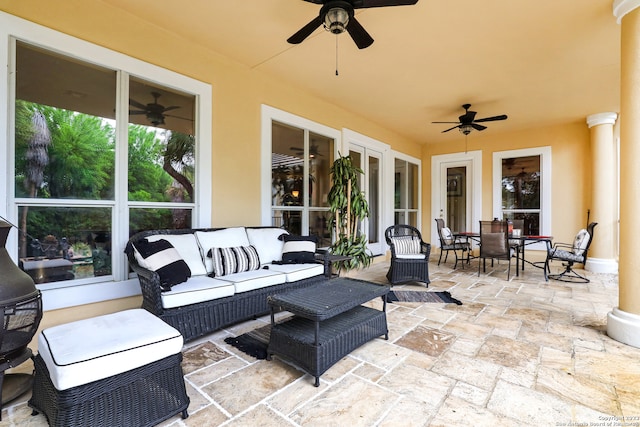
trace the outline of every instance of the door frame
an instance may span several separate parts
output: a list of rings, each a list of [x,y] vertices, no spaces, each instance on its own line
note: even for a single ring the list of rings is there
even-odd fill
[[[460,166],[464,162],[469,168],[467,175],[467,206],[470,207],[470,217],[471,231],[478,231],[479,223],[482,217],[482,150],[473,151],[431,156],[431,163],[431,214],[433,219],[440,218],[441,202],[446,195],[446,178],[443,183],[442,175],[442,171],[448,167]],[[437,231],[434,221],[430,227],[431,233],[431,242],[439,242]]]
[[[343,133],[341,155],[348,155],[350,150],[362,152],[363,158],[366,183],[368,187],[368,174],[367,151],[371,151],[375,156],[380,158],[380,166],[378,204],[377,208],[379,213],[378,222],[378,230],[377,243],[366,245],[374,256],[383,254],[386,250],[386,244],[384,238],[384,231],[392,219],[392,209],[390,209],[387,202],[389,194],[393,194],[393,184],[389,177],[393,175],[393,171],[390,167],[391,151],[389,145],[351,130],[344,128]],[[363,223],[364,231],[368,234],[369,219],[366,219]]]

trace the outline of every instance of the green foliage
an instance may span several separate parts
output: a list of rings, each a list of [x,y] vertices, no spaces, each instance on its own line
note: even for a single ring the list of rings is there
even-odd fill
[[[336,158],[330,170],[332,185],[328,195],[328,200],[330,207],[330,215],[329,228],[334,234],[335,240],[331,248],[332,254],[343,255],[351,257],[349,261],[340,262],[339,267],[348,270],[369,266],[371,262],[371,258],[367,251],[367,236],[360,233],[358,227],[362,220],[369,216],[369,210],[365,195],[359,188],[359,177],[364,174],[361,169],[353,165],[352,160],[349,156]]]

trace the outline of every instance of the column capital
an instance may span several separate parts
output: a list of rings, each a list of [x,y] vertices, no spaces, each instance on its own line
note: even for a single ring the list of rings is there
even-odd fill
[[[619,25],[623,17],[627,14],[640,6],[640,0],[614,0],[613,5],[613,14],[616,18]]]
[[[611,112],[605,112],[601,113],[598,113],[587,116],[586,120],[589,128],[599,125],[605,124],[609,124],[614,125],[617,118],[617,113]]]

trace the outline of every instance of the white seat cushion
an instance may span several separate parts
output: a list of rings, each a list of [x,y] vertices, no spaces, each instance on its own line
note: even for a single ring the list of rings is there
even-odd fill
[[[316,264],[284,264],[280,265],[276,264],[268,264],[270,270],[285,273],[287,282],[292,282],[324,274],[324,265],[315,263]]]
[[[277,238],[283,234],[288,234],[288,231],[278,228],[247,228],[246,231],[250,244],[254,246],[257,251],[262,264],[268,264],[274,261],[282,261],[282,251],[284,243],[283,241]]]
[[[171,243],[190,268],[192,276],[203,275],[207,274],[197,241],[193,234],[177,234],[175,235],[155,235],[146,237],[148,241],[153,242],[163,239]]]
[[[162,292],[161,297],[163,307],[167,309],[184,306],[200,302],[231,296],[235,293],[234,287],[231,283],[206,276],[193,276],[185,282],[177,285],[174,285],[170,291]]]
[[[234,285],[236,293],[244,292],[269,286],[286,283],[286,275],[282,273],[269,270],[261,269],[259,270],[253,270],[220,277],[217,279],[228,281]]]
[[[38,336],[39,353],[48,368],[51,380],[56,389],[63,390],[106,378],[143,366],[180,352],[183,345],[183,338],[177,330],[143,309],[133,309],[59,325],[45,329]]]
[[[425,259],[425,254],[403,254],[399,255],[396,255],[396,258],[399,259]]]
[[[216,247],[220,248],[249,246],[250,244],[244,227],[232,227],[213,231],[196,231],[195,235],[200,248],[202,258],[205,260],[206,274],[213,272],[213,266],[211,258],[206,257],[207,252],[212,248]]]

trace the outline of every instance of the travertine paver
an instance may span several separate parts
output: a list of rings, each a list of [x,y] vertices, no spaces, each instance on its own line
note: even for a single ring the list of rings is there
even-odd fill
[[[268,323],[267,317],[244,323],[214,334],[184,348],[184,367],[188,393],[191,397],[190,416],[186,421],[176,416],[161,425],[166,426],[264,425],[337,426],[534,426],[595,425],[607,417],[612,421],[632,416],[640,424],[640,350],[611,340],[606,334],[606,315],[618,302],[617,276],[586,273],[593,281],[588,285],[545,282],[541,271],[529,268],[522,275],[507,282],[504,262],[478,277],[474,261],[468,268],[452,270],[450,264],[438,266],[432,263],[430,291],[447,290],[464,305],[432,303],[394,303],[388,305],[389,340],[376,339],[355,350],[322,376],[320,387],[313,387],[313,379],[296,368],[275,358],[271,362],[254,359],[225,344],[224,337],[240,334]],[[3,409],[3,426],[47,426],[42,414],[32,417],[24,396]],[[386,285],[387,262],[379,262],[354,276]],[[422,284],[408,284],[399,288],[425,290]]]

